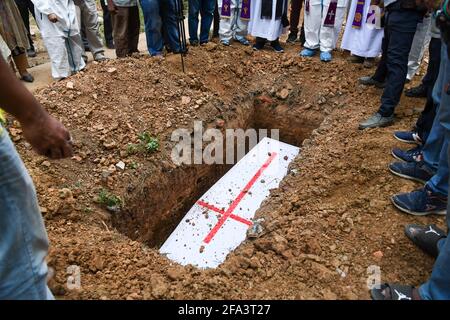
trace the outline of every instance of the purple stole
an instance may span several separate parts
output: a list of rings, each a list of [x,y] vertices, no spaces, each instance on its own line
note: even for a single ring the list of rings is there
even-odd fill
[[[335,25],[335,20],[337,8],[337,4],[338,0],[331,0],[329,6],[328,12],[324,22],[324,27],[334,27]]]
[[[250,8],[251,0],[242,0],[242,4],[240,18],[244,20],[249,20],[250,18]],[[226,18],[230,18],[231,16],[231,0],[223,0],[222,2],[221,17]]]
[[[357,0],[357,3],[353,21],[352,26],[352,28],[356,29],[360,29],[362,25],[363,16],[365,3],[365,0]]]

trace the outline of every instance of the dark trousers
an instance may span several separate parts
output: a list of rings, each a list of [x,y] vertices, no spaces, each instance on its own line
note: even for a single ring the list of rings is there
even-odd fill
[[[299,27],[298,29],[300,18],[303,2],[305,0],[291,0],[290,17],[290,33],[295,34],[297,35],[299,31]],[[304,34],[304,29],[303,24],[301,28],[302,34]]]
[[[31,36],[29,18],[29,13],[30,13],[35,17],[34,5],[33,4],[30,0],[15,0],[15,2],[18,8],[25,26],[27,31],[27,35],[29,40],[30,45],[30,49],[34,49],[34,44]]]
[[[103,17],[104,33],[106,43],[109,45],[113,44],[113,31],[111,17],[110,11],[108,9],[107,5],[106,0],[102,0],[100,1],[103,13]]]
[[[432,38],[429,45],[429,61],[426,74],[422,80],[422,84],[429,90],[427,91],[432,91],[438,76],[441,58],[441,39],[436,38]]]
[[[214,11],[216,7],[216,0],[188,0],[189,5],[188,24],[190,43],[198,41],[202,44],[203,43],[207,43],[209,40],[209,33],[214,17]],[[200,25],[200,39],[198,35],[199,29],[199,23]],[[199,14],[201,17],[201,23],[199,20]]]
[[[138,45],[140,29],[140,25],[139,10],[137,5],[132,7],[117,7],[117,11],[111,14],[112,19],[113,33],[114,40],[116,48],[116,54],[119,58],[128,56],[135,52],[138,52]]]
[[[381,106],[378,113],[386,117],[393,115],[394,111],[400,100],[405,84],[407,72],[408,59],[415,33],[417,28],[417,24],[422,21],[423,15],[421,12],[414,10],[401,9],[399,1],[387,7],[385,30],[384,49],[386,52],[385,56],[386,74],[386,85],[381,98]]]
[[[180,38],[178,30],[177,9],[178,3],[174,0],[140,0],[142,10],[144,15],[147,44],[149,53],[153,56],[161,54],[165,43],[169,47],[172,52],[180,52]]]
[[[429,45],[429,62],[427,72],[422,81],[422,83],[427,89],[427,101],[425,107],[416,123],[416,130],[421,138],[425,143],[427,139],[431,129],[436,113],[436,105],[432,98],[432,94],[435,83],[439,74],[439,70],[441,58],[441,39],[432,38]]]
[[[382,40],[382,55],[374,75],[372,78],[377,81],[380,82],[386,82],[387,72],[386,58],[387,54],[387,47],[388,43],[387,39],[387,30],[385,27],[384,32],[384,36]]]

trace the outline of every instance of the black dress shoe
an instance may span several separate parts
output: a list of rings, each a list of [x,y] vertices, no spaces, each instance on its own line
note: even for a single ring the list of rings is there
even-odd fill
[[[418,98],[427,97],[427,88],[422,84],[418,85],[420,86],[415,87],[405,90],[405,95],[408,97]]]
[[[34,82],[34,77],[30,74],[28,72],[28,74],[21,76],[21,80],[25,82],[31,83]]]

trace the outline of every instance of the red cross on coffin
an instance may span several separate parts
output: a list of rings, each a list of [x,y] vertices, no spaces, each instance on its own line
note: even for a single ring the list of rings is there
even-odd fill
[[[241,244],[246,238],[247,230],[252,226],[255,213],[269,194],[271,189],[277,188],[287,173],[289,164],[299,153],[300,148],[268,138],[264,138],[196,202],[160,249],[160,253],[165,255],[171,260],[183,265],[191,264],[200,268],[215,268],[225,261],[227,255]]]

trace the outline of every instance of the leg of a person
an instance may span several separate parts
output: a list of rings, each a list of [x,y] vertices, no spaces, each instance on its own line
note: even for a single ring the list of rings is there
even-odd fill
[[[0,219],[0,300],[7,299],[45,300],[46,299],[54,299],[47,286],[46,279],[48,270],[45,260],[48,250],[48,239],[38,204],[35,189],[33,183],[12,143],[5,130],[0,129],[0,164],[0,206],[3,210]]]
[[[216,0],[216,6],[214,12],[213,32],[213,37],[217,37],[219,36],[220,22],[221,19],[219,11],[218,1]]]
[[[69,62],[68,53],[66,47],[66,39],[63,37],[44,37],[43,40],[49,56],[50,58],[52,70],[52,77],[55,79],[68,78],[71,74],[71,70]]]
[[[29,65],[28,63],[27,54],[25,53],[22,53],[18,54],[12,54],[12,58],[17,69],[20,75],[23,76],[27,74],[28,72]]]
[[[298,34],[299,30],[298,27],[300,19],[300,15],[302,7],[303,0],[291,0],[290,15],[290,33],[294,34]]]
[[[66,47],[68,56],[69,64],[71,68],[71,72],[74,73],[81,71],[85,68],[85,62],[83,58],[84,51],[84,47],[80,33],[75,35],[71,36],[66,39]]]
[[[304,17],[305,27],[305,35],[306,41],[304,47],[310,49],[318,49],[320,45],[320,37],[319,39],[321,25],[322,25],[322,5],[310,5],[309,13],[305,13]]]
[[[408,55],[410,51],[417,25],[421,18],[420,14],[410,10],[394,10],[389,13],[388,25],[389,31],[389,40],[386,61],[388,73],[387,74],[386,85],[381,98],[381,106],[378,112],[384,117],[388,117],[393,115],[395,108],[399,102],[403,91],[406,79],[408,59]]]
[[[373,79],[379,82],[385,82],[387,75],[387,67],[386,63],[387,51],[389,40],[388,24],[387,23],[389,19],[389,13],[386,13],[386,21],[384,29],[384,36],[382,40],[382,55],[374,75],[373,74]]]
[[[211,28],[212,23],[213,21],[215,4],[215,0],[202,0],[200,14],[201,12],[201,18],[200,39],[200,43],[207,43],[209,40],[209,35]]]
[[[200,10],[201,0],[189,0],[188,3],[189,7],[188,12],[188,25],[190,41],[191,43],[197,41],[198,41],[198,34],[199,16]]]
[[[234,31],[235,37],[237,40],[245,38],[248,34],[248,21],[246,20],[241,19],[242,8],[240,7],[237,8],[235,26]]]
[[[450,300],[450,267],[449,269],[450,261],[450,243],[449,238],[445,238],[438,243],[439,249],[439,255],[436,260],[433,268],[431,276],[428,281],[419,287],[419,293],[422,299],[429,300]],[[450,201],[447,207],[447,215],[446,219],[448,228],[450,229]],[[445,133],[446,136],[446,140],[450,140],[450,133],[447,129]],[[446,155],[450,158],[450,152]]]
[[[35,47],[34,46],[33,41],[31,36],[29,18],[29,13],[28,0],[15,0],[15,2],[18,8],[24,24],[27,31],[27,35],[29,40],[30,45],[30,49]]]
[[[324,15],[320,29],[320,52],[331,52],[335,47],[336,42],[345,16],[345,11],[346,13],[345,7],[337,7],[336,11],[335,22],[335,27],[327,27],[323,26],[326,17]],[[329,6],[330,5],[326,5],[323,10],[324,13],[328,12]]]
[[[128,54],[130,55],[133,53],[139,52],[138,47],[139,41],[140,27],[140,23],[139,8],[137,5],[128,8],[128,39],[129,37],[128,44]]]
[[[160,9],[161,0],[140,0],[141,5],[144,17],[145,27],[145,31],[147,43],[148,50],[151,56],[162,54],[163,46],[163,39],[161,31],[162,27],[162,19],[160,15]]]
[[[76,5],[75,7],[77,19],[78,22],[79,20],[80,28],[80,33],[84,50],[83,51],[82,55],[84,60],[86,61],[88,60],[87,51],[90,51],[89,44],[86,37],[85,26],[84,22],[82,18],[82,11],[81,6],[83,6],[83,2],[80,2],[80,5]]]
[[[232,31],[234,20],[234,15],[236,15],[235,8],[232,8],[230,13],[230,17],[222,17],[220,20],[219,36],[221,41],[229,41],[232,39],[233,33],[233,29]]]
[[[436,114],[436,106],[432,98],[431,93],[428,93],[428,95],[425,107],[418,119],[415,126],[415,129],[422,140],[425,145],[429,135],[432,128],[433,124]]]
[[[86,51],[89,49],[90,51],[89,43],[86,36],[85,26],[82,20],[79,19],[81,19],[81,11],[77,9],[77,14],[79,21],[81,21],[80,32],[82,39],[83,45]]]
[[[28,8],[29,11],[32,15],[35,20],[35,10],[33,2],[30,0],[26,0],[26,1]]]
[[[116,12],[111,14],[113,30],[113,36],[116,48],[116,54],[118,58],[126,57],[129,53],[128,52],[129,47],[128,42],[129,42],[128,35],[128,8],[122,7],[118,7]]]
[[[422,80],[422,84],[426,87],[431,94],[433,87],[438,75],[440,63],[441,55],[441,39],[435,38],[431,38],[429,46],[429,61],[426,74]]]
[[[437,170],[439,166],[439,161],[443,145],[444,147],[444,129],[440,123],[439,118],[439,114],[441,107],[440,105],[436,105],[436,115],[434,119],[432,127],[428,137],[426,143],[423,148],[423,158],[428,167],[432,168],[435,170]]]
[[[426,48],[431,38],[429,31],[431,24],[431,15],[428,17],[424,17],[423,21],[417,25],[417,28],[409,55],[408,62],[408,66],[407,79],[411,80],[416,73],[420,65]]]
[[[444,140],[439,157],[439,161],[436,173],[427,183],[427,187],[435,193],[438,193],[443,196],[447,196],[448,192],[449,167],[447,153],[449,142],[446,138],[445,131],[444,134]],[[444,106],[443,104],[441,107],[449,109],[450,105]]]
[[[103,46],[103,42],[99,32],[99,22],[97,8],[95,0],[85,0],[80,7],[81,11],[81,20],[83,21],[86,37],[90,50],[94,55],[98,53],[104,52]]]
[[[449,144],[450,128],[450,97],[448,89],[442,89],[439,111],[437,117],[441,126],[443,131],[444,141],[439,159],[438,169],[436,173],[428,183],[429,187],[434,191],[446,195],[448,194],[449,167],[447,153]],[[443,81],[445,88],[448,88],[450,81],[450,65],[448,56],[445,52],[442,59],[444,67],[445,67]],[[445,45],[443,46],[446,53],[447,49]]]
[[[102,7],[103,14],[103,18],[104,34],[106,43],[110,45],[111,44],[113,43],[112,27],[111,16],[106,3],[105,0],[101,0],[100,2]]]
[[[432,96],[436,111],[436,115],[434,119],[432,127],[426,142],[423,148],[423,158],[425,163],[431,168],[438,170],[439,160],[444,142],[444,136],[445,132],[440,120],[441,104],[441,99],[443,95],[443,90],[446,83],[445,81],[447,77],[446,73],[449,72],[448,60],[446,51],[446,47],[442,44],[441,51],[441,61],[438,76],[433,91]]]
[[[175,0],[164,0],[161,5],[162,9],[163,27],[165,30],[166,35],[168,44],[171,50],[176,53],[181,51],[180,45],[179,38],[177,15],[177,4]]]
[[[421,83],[427,88],[427,101],[425,107],[416,123],[416,129],[423,142],[426,143],[428,137],[431,130],[432,126],[436,113],[436,106],[433,100],[432,94],[434,86],[438,77],[441,57],[441,39],[436,38],[432,38],[430,42],[429,51],[429,62],[427,72]]]
[[[267,39],[266,38],[256,37],[255,40],[255,42],[259,44],[264,45],[267,43]]]

